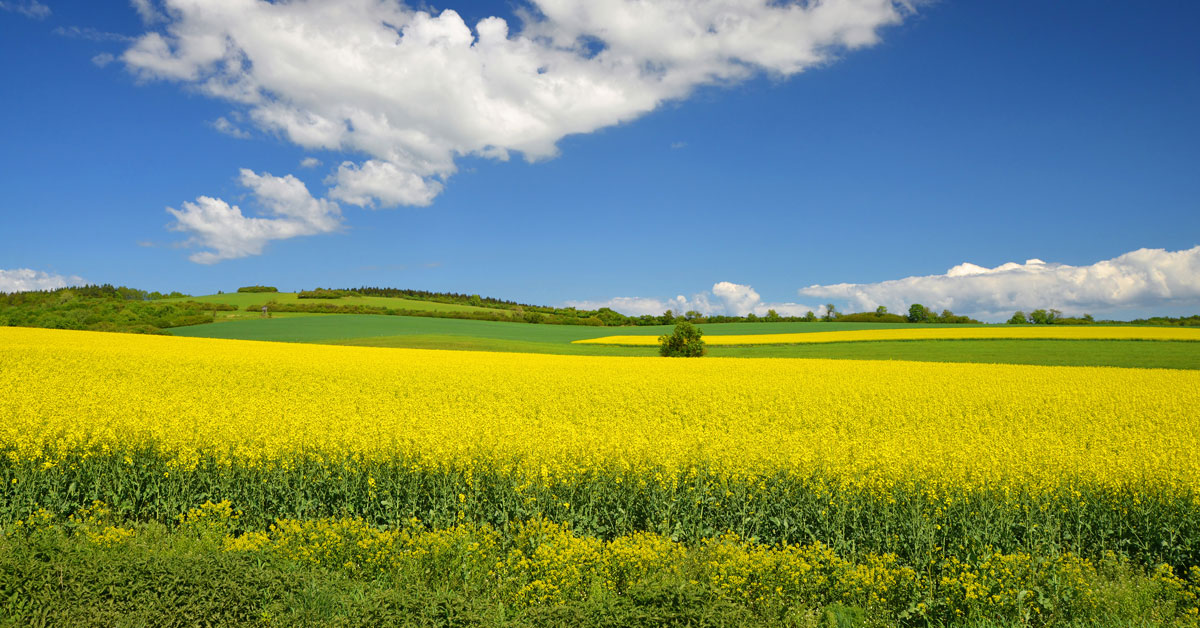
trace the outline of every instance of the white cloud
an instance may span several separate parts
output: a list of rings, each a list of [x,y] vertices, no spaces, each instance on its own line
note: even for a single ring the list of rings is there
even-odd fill
[[[60,26],[55,28],[52,32],[57,35],[69,38],[100,42],[132,42],[136,40],[135,37],[118,33],[101,31],[92,27],[65,26]]]
[[[91,58],[92,63],[101,68],[105,67],[114,61],[115,57],[111,54],[107,53],[101,53]]]
[[[0,1],[0,10],[13,12],[21,14],[31,18],[41,20],[51,15],[52,11],[47,5],[43,4],[37,0],[28,0],[24,1]]]
[[[71,286],[85,285],[87,283],[83,278],[76,276],[66,276],[25,268],[8,270],[0,269],[0,292],[8,293],[39,290],[49,290]]]
[[[876,43],[880,28],[900,22],[909,3],[898,0],[835,0],[795,3],[772,0],[608,0],[533,0],[522,30],[512,30],[505,20],[491,16],[469,27],[453,9],[434,15],[391,0],[296,0],[291,2],[163,0],[164,12],[141,0],[133,0],[140,14],[166,16],[165,30],[144,34],[122,57],[129,70],[143,77],[182,82],[212,97],[240,104],[256,125],[305,148],[347,152],[365,157],[360,163],[344,162],[332,176],[332,198],[362,206],[427,205],[440,193],[459,156],[475,155],[504,160],[514,151],[531,161],[555,156],[559,139],[635,119],[669,100],[684,98],[699,85],[732,83],[763,72],[783,78],[830,61],[840,52]]]
[[[240,183],[249,189],[269,217],[247,217],[238,206],[229,204],[220,199],[203,196],[197,198],[195,203],[183,202],[183,210],[167,209],[176,219],[170,229],[192,234],[186,244],[207,248],[188,258],[197,263],[209,264],[224,260],[260,254],[269,241],[338,231],[341,227],[341,214],[337,203],[312,196],[303,182],[291,175],[276,177],[266,173],[260,174],[243,168],[240,173]]]
[[[604,300],[582,301],[567,301],[566,305],[582,309],[592,310],[607,307],[626,315],[637,316],[645,314],[660,315],[669,308],[677,315],[694,310],[706,315],[719,315],[742,316],[751,313],[761,316],[772,310],[783,316],[804,316],[809,310],[819,315],[824,313],[824,306],[810,306],[794,303],[763,302],[760,296],[751,286],[722,281],[714,284],[711,291],[695,294],[690,299],[682,295],[668,299],[640,297],[620,297]]]
[[[335,174],[326,181],[337,183],[329,192],[332,198],[360,206],[374,207],[376,199],[386,206],[402,205],[427,206],[441,192],[442,184],[434,179],[420,176],[409,169],[387,161],[368,160],[359,166],[347,161],[342,163]]]
[[[154,4],[152,0],[130,0],[130,4],[137,12],[143,23],[147,25],[151,25],[162,22],[166,20],[166,16],[162,14]]]
[[[212,122],[213,128],[222,133],[240,139],[247,139],[251,137],[250,133],[242,129],[222,115]]]
[[[966,262],[955,266],[942,275],[918,276],[867,284],[814,285],[800,290],[800,295],[846,300],[853,309],[868,310],[884,304],[894,311],[906,311],[913,302],[938,310],[945,309],[990,320],[1005,318],[1017,310],[1055,308],[1070,313],[1099,312],[1170,305],[1200,305],[1200,245],[1187,250],[1139,249],[1111,259],[1084,266],[1048,263],[1038,259],[1027,260],[1024,264],[1007,263],[991,269]]]
[[[322,164],[321,160],[314,157],[309,156],[302,159],[299,165],[303,168],[316,168]]]

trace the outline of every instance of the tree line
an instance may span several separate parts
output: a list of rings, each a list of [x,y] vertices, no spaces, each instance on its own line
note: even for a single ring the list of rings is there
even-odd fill
[[[0,326],[38,327],[43,328],[144,333],[163,333],[162,329],[212,322],[216,311],[229,311],[237,309],[229,305],[189,301],[162,303],[158,299],[188,296],[177,292],[164,294],[105,284],[47,290],[10,293],[0,293]]]

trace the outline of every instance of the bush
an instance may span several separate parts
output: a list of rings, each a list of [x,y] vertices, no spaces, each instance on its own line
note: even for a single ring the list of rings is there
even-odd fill
[[[274,293],[278,292],[277,287],[269,286],[253,285],[255,286],[249,286],[239,287],[237,291],[239,293]]]
[[[703,332],[687,321],[682,321],[676,324],[672,334],[659,336],[660,348],[660,355],[667,357],[699,357],[706,354],[706,347],[701,338]]]
[[[297,298],[302,299],[337,299],[349,296],[362,296],[358,293],[353,291],[318,288],[312,290],[297,292]]]

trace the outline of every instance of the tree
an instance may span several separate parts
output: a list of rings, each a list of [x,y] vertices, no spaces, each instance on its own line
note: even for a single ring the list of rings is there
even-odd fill
[[[692,321],[699,321],[703,319],[703,315],[698,311],[693,310],[689,310],[684,315],[687,320]]]
[[[1030,313],[1029,318],[1031,323],[1036,324],[1049,324],[1051,321],[1050,316],[1045,309],[1037,309]]]
[[[912,323],[918,323],[927,322],[930,318],[930,314],[923,304],[915,303],[910,306],[907,317],[907,320]]]
[[[881,305],[876,308],[875,314],[880,317],[888,313],[888,309],[885,305]]]
[[[674,324],[675,316],[673,310],[669,309],[664,312],[665,313],[661,316],[662,324]]]
[[[772,321],[778,321],[780,318],[780,316],[775,309],[769,309],[766,315],[767,320]]]
[[[825,305],[826,312],[822,319],[825,321],[832,321],[836,319],[838,315],[834,304],[830,303]]]
[[[1030,322],[1023,311],[1016,311],[1012,317],[1006,322],[1009,324],[1027,324]]]
[[[659,336],[660,348],[660,355],[664,357],[699,357],[705,355],[706,351],[705,344],[701,338],[703,332],[687,321],[681,321],[675,325],[673,334]]]
[[[804,320],[807,322],[814,322],[818,320],[814,312],[810,310],[805,313]]]

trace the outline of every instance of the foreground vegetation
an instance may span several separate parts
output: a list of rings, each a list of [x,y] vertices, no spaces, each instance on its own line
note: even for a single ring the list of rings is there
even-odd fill
[[[218,311],[229,311],[236,308],[222,304],[200,303],[178,293],[164,295],[108,285],[46,291],[23,292],[10,294],[0,293],[0,327],[9,326],[142,333],[161,333],[166,328],[206,323],[214,320]]]
[[[954,561],[940,567],[938,581],[887,556],[869,556],[862,562],[851,561],[820,544],[766,546],[726,534],[689,546],[655,534],[643,533],[606,540],[576,534],[562,525],[539,519],[518,523],[505,530],[465,523],[438,530],[414,521],[386,531],[356,519],[279,520],[267,531],[244,531],[237,512],[224,502],[192,508],[171,525],[123,522],[104,504],[94,504],[61,521],[43,512],[3,529],[0,545],[0,625],[316,625],[349,626],[406,625],[547,626],[883,626],[899,622],[988,626],[1143,626],[1196,625],[1197,583],[1160,568],[1147,572],[1111,553],[1095,561],[1068,554],[1051,558],[994,552],[974,566]],[[1014,587],[1031,599],[1010,595]]]
[[[1149,623],[1187,622],[1194,617],[1200,546],[1200,373],[1183,371],[823,361],[664,360],[400,351],[0,328],[0,448],[0,523],[5,529],[4,561],[25,566],[17,582],[36,582],[42,566],[102,552],[150,561],[174,547],[192,547],[200,564],[256,565],[286,580],[290,569],[319,571],[332,590],[345,583],[370,601],[387,589],[368,583],[417,582],[416,591],[442,591],[450,606],[466,600],[492,624],[581,612],[584,624],[650,599],[648,616],[681,606],[737,621],[799,624],[832,609],[875,624],[984,622],[1047,624],[1142,618]],[[243,607],[280,609],[275,597]],[[198,532],[193,521],[212,521],[213,532]]]

